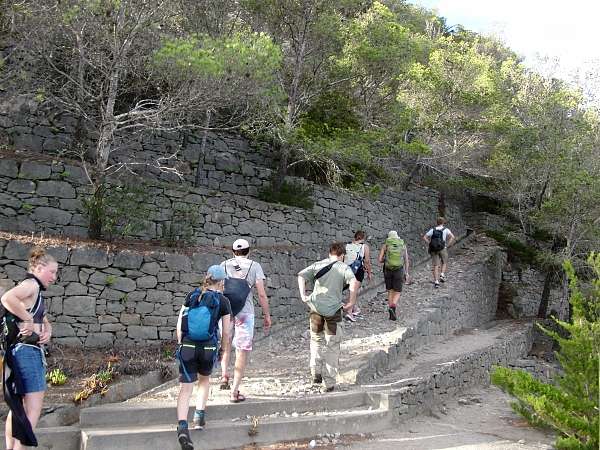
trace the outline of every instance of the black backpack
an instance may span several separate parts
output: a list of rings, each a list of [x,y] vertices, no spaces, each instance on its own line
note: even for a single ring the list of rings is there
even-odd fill
[[[223,295],[229,299],[233,316],[237,315],[244,307],[246,300],[251,291],[251,286],[247,283],[247,278],[254,262],[252,262],[244,278],[234,278],[230,276],[225,280]],[[225,261],[225,269],[227,273],[227,262],[232,260]]]
[[[440,230],[434,228],[429,244],[429,253],[432,253],[441,251],[445,248],[444,233],[445,227]]]

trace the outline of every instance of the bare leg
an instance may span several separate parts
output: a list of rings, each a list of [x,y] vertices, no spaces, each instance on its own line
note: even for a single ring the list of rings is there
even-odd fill
[[[226,343],[222,343],[221,369],[221,374],[223,378],[228,378],[228,368],[231,355],[231,351],[232,345],[231,346],[233,336],[234,328],[232,323],[230,327],[229,334],[230,338],[228,344],[230,345],[223,345]],[[222,326],[222,320],[221,322],[221,328]]]
[[[236,349],[236,354],[234,370],[234,378],[232,388],[232,393],[233,395],[237,394],[240,385],[243,377],[247,361],[247,356],[249,352],[244,350]]]
[[[387,291],[388,301],[388,306],[391,307],[394,305],[393,298],[394,300],[394,295],[395,291],[391,290],[389,290]]]
[[[437,265],[433,265],[432,269],[433,275],[433,281],[435,282],[439,281],[439,266]]]
[[[223,378],[227,378],[228,376],[228,368],[231,352],[231,345],[227,345],[229,346],[225,346],[221,347],[223,348],[221,360],[221,374]]]
[[[441,273],[446,274],[447,267],[447,263],[445,262],[442,264]]]
[[[12,436],[12,413],[13,412],[9,411],[6,421],[5,428],[5,438],[6,448],[9,449],[13,449],[14,447],[15,440]]]
[[[196,407],[197,410],[205,410],[209,394],[210,389],[209,382],[209,376],[201,376],[200,374],[198,382],[198,389]]]
[[[177,402],[177,416],[178,420],[188,420],[189,405],[191,396],[193,391],[194,383],[180,383],[180,390]]]
[[[357,293],[356,302],[351,312],[352,314],[357,313],[361,310],[360,309],[358,305],[359,297],[358,292],[360,292],[360,288],[362,284],[359,281],[357,289]]]
[[[24,395],[23,402],[25,412],[34,430],[39,420],[42,408],[45,391],[38,392],[28,393]],[[25,449],[17,439],[13,439],[14,446],[12,448],[15,450]]]
[[[389,291],[389,299],[388,303],[391,308],[395,308],[398,303],[398,302],[400,299],[400,292],[393,291]]]

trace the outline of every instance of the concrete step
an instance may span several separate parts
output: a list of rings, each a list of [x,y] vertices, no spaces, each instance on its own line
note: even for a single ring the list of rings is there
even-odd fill
[[[393,370],[382,374],[378,380],[352,387],[351,391],[289,399],[266,401],[249,401],[239,404],[222,404],[210,405],[207,410],[207,426],[205,430],[192,430],[192,438],[199,449],[226,449],[255,444],[268,444],[282,441],[314,438],[321,434],[356,434],[377,432],[390,426],[397,420],[403,420],[426,412],[478,385],[489,383],[489,373],[493,365],[506,365],[527,353],[531,343],[531,324],[512,321],[492,322],[484,328],[468,330],[450,336],[444,341],[423,347]],[[130,449],[161,450],[178,449],[175,433],[175,406],[173,402],[160,404],[144,402],[97,406],[82,411],[80,427],[44,428],[36,430],[42,449],[87,450]]]
[[[364,407],[378,407],[380,400],[378,396],[363,392],[330,394],[324,403],[322,396],[318,395],[303,398],[260,401],[249,399],[245,402],[237,404],[225,404],[207,405],[207,415],[211,420],[220,420],[242,418],[249,416],[266,416],[284,411],[290,414],[295,413],[299,414],[312,411],[333,411]],[[158,425],[173,422],[175,416],[174,403],[166,404],[162,402],[154,403],[128,403],[108,405],[88,408],[82,411],[80,417],[80,428],[88,428],[134,426],[144,423],[146,425]],[[189,417],[193,415],[194,407],[190,407]]]
[[[387,408],[368,409],[365,405],[359,409],[326,412],[320,411],[307,416],[300,415],[296,417],[266,416],[256,416],[238,421],[226,420],[216,421],[210,420],[204,430],[191,430],[191,437],[197,448],[205,450],[227,449],[255,444],[265,444],[307,438],[322,434],[330,433],[350,434],[369,433],[384,430],[392,424],[392,415]],[[128,427],[106,429],[83,429],[81,435],[81,450],[110,450],[114,449],[131,450],[155,450],[178,449],[175,424],[163,425]]]

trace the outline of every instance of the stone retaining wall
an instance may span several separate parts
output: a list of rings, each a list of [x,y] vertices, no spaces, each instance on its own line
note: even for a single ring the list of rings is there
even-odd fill
[[[144,230],[135,236],[140,239],[161,239],[168,235],[168,230],[177,220],[173,212],[176,208],[193,215],[190,226],[191,242],[196,245],[228,245],[238,236],[248,237],[257,246],[288,245],[316,246],[320,249],[334,240],[350,241],[354,230],[361,228],[373,237],[373,246],[378,247],[391,229],[396,229],[407,242],[415,257],[420,258],[426,254],[419,238],[435,219],[437,211],[437,192],[427,189],[398,193],[386,193],[373,200],[318,187],[314,194],[315,204],[311,211],[266,203],[249,196],[203,188],[195,188],[183,185],[150,182],[145,188],[143,202],[149,212]],[[87,221],[82,201],[90,195],[81,167],[59,162],[53,164],[5,159],[0,163],[0,230],[19,232],[86,237],[87,233]],[[458,208],[451,206],[448,210],[449,225],[457,237],[464,233],[465,227]]]
[[[469,278],[463,281],[459,289],[452,290],[444,295],[438,295],[424,302],[417,317],[408,324],[406,330],[397,342],[386,349],[374,352],[367,357],[359,370],[351,370],[341,376],[344,381],[364,383],[376,378],[378,374],[384,373],[397,367],[407,357],[422,347],[432,342],[438,342],[455,332],[466,329],[479,327],[495,319],[497,307],[498,291],[501,279],[501,269],[507,256],[497,248],[491,248],[482,259],[473,262],[469,272]],[[469,246],[468,240],[462,245]]]
[[[49,155],[57,155],[80,147],[87,148],[95,148],[92,138],[76,131],[76,120],[60,111],[45,107],[28,95],[9,95],[0,98],[0,144],[3,138],[11,146],[17,149]],[[207,135],[206,150],[200,159],[202,167],[201,176],[205,185],[212,189],[240,193],[246,195],[256,195],[258,187],[269,183],[274,157],[272,150],[266,145],[251,145],[249,141],[235,134],[219,133],[211,133]],[[177,153],[177,159],[162,160],[161,164],[176,168],[183,176],[186,182],[193,184],[201,150],[202,132],[156,132],[136,135],[134,139],[116,139],[119,150],[111,152],[110,163],[129,162],[143,163],[135,166],[136,172],[155,179],[170,182],[179,181],[178,177],[167,171],[158,170],[155,166],[158,159]]]
[[[218,263],[231,255],[225,249],[207,248],[187,256],[163,251],[150,251],[143,253],[94,247],[50,247],[48,252],[56,257],[60,268],[59,281],[45,292],[47,310],[53,326],[53,341],[60,344],[96,347],[150,343],[173,339],[177,316],[186,294],[200,283],[209,265]],[[296,273],[318,257],[318,252],[308,249],[287,250],[283,249],[270,250],[258,249],[251,254],[260,262],[267,276],[268,293],[271,301],[271,312],[275,325],[281,326],[298,315],[305,315],[305,306],[297,299]],[[15,240],[0,240],[0,278],[22,280],[26,272],[28,252],[32,244]],[[262,314],[258,305],[256,327],[262,327]]]
[[[402,388],[388,396],[389,407],[394,410],[400,420],[406,420],[420,414],[425,413],[464,392],[467,384],[471,387],[489,384],[491,370],[493,366],[507,366],[528,353],[532,343],[532,334],[531,325],[527,325],[523,329],[506,339],[494,345],[482,350],[464,355],[450,363],[442,365],[439,369],[431,373],[409,386]]]

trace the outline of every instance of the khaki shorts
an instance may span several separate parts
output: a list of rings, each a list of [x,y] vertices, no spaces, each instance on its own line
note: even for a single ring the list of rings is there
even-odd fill
[[[434,266],[439,266],[447,263],[448,259],[448,253],[447,248],[444,248],[444,249],[438,252],[433,252],[430,254],[433,267]]]

